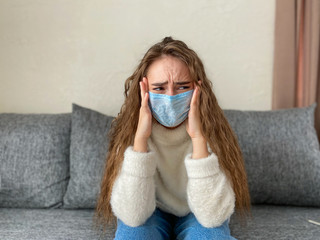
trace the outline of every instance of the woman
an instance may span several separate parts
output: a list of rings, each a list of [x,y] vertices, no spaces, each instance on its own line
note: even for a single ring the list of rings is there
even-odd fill
[[[95,215],[98,222],[107,225],[115,215],[117,219],[116,239],[231,239],[228,222],[235,209],[243,217],[250,211],[250,199],[242,154],[235,135],[218,104],[212,89],[212,84],[206,76],[202,62],[194,51],[181,41],[166,37],[147,51],[134,73],[125,82],[125,101],[118,115],[112,123],[106,168],[101,184],[101,191],[97,203]]]

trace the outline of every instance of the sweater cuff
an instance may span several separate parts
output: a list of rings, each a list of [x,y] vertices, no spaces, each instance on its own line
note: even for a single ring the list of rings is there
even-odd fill
[[[210,151],[208,157],[204,158],[196,159],[191,159],[192,153],[187,154],[186,158],[185,159],[185,163],[187,174],[189,178],[204,178],[209,177],[214,175],[218,172],[220,171],[219,165],[218,158],[216,154]]]
[[[154,152],[137,152],[133,150],[133,146],[128,146],[124,153],[124,159],[122,169],[125,173],[135,176],[140,177],[150,177],[154,175],[156,167],[156,163],[155,154]]]

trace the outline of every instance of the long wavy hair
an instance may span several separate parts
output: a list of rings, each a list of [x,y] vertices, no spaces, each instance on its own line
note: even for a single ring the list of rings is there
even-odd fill
[[[209,144],[212,150],[218,157],[220,166],[232,184],[236,199],[235,207],[240,216],[247,216],[250,211],[250,199],[243,157],[236,137],[216,99],[212,89],[212,84],[206,75],[203,64],[198,55],[183,42],[179,40],[175,40],[171,37],[165,37],[162,41],[152,46],[146,53],[132,75],[125,82],[125,100],[117,117],[113,120],[109,134],[109,144],[104,173],[101,180],[101,190],[97,200],[94,216],[94,222],[101,230],[101,224],[106,230],[106,226],[115,220],[110,203],[112,188],[123,162],[124,152],[128,146],[133,145],[134,139],[138,124],[141,101],[139,82],[147,75],[148,67],[157,59],[164,55],[170,55],[181,60],[188,66],[190,75],[194,83],[201,89],[200,93],[200,116],[202,127],[202,132]],[[202,80],[202,84],[198,84],[198,80]]]

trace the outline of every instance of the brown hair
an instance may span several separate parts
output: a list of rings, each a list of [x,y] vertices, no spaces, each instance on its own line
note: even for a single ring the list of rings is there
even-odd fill
[[[247,178],[242,153],[239,147],[236,136],[229,124],[222,111],[212,90],[212,83],[207,77],[202,62],[195,52],[187,46],[184,42],[170,38],[172,37],[165,37],[162,41],[152,46],[146,53],[132,75],[125,81],[125,100],[117,117],[113,120],[109,134],[109,145],[104,174],[101,183],[101,190],[97,202],[94,218],[97,225],[103,225],[104,231],[107,224],[111,223],[111,219],[115,220],[111,207],[110,202],[112,187],[122,165],[125,150],[128,146],[133,145],[134,138],[137,128],[139,117],[139,113],[141,102],[139,83],[146,74],[149,66],[157,59],[164,55],[170,55],[179,58],[188,66],[191,77],[196,85],[201,89],[200,100],[200,115],[203,133],[213,151],[218,156],[220,167],[231,181],[236,198],[236,212],[243,216],[250,212],[250,197],[248,189]],[[197,80],[203,80],[200,86]]]

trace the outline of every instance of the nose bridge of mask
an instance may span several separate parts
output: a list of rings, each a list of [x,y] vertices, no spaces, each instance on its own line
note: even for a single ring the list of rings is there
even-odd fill
[[[194,90],[193,89],[176,95],[171,95],[161,94],[153,93],[149,91],[149,95],[151,96],[151,94],[154,99],[165,99],[169,101],[174,101],[179,99],[183,99],[187,97],[191,97]]]
[[[149,92],[149,101],[151,104],[160,103],[173,105],[186,103],[189,104],[191,100],[193,93],[194,90],[193,89],[186,92],[175,95],[156,94],[156,93]],[[155,105],[154,107],[156,107]]]

